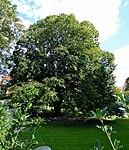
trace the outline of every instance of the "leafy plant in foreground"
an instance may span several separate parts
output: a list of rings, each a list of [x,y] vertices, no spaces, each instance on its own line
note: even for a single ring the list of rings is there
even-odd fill
[[[117,133],[113,130],[112,126],[106,125],[104,123],[104,118],[106,117],[107,113],[107,108],[102,109],[100,110],[101,109],[96,109],[95,113],[94,111],[91,111],[91,112],[93,116],[92,118],[98,119],[101,123],[101,126],[98,126],[97,124],[97,128],[98,128],[105,132],[108,139],[113,150],[117,150],[123,147],[123,146],[120,145],[120,141],[119,141],[116,139],[113,141],[111,137],[112,134],[115,133]],[[104,147],[100,147],[100,145],[99,141],[97,141],[98,145],[97,143],[93,150],[102,150],[103,148]]]
[[[121,117],[128,118],[129,115],[128,111],[129,113],[129,99],[124,95],[126,94],[118,93],[116,94],[117,102],[115,104],[114,111],[117,115],[117,116]]]
[[[13,109],[10,111],[7,107],[2,104],[0,104],[0,150],[32,150],[33,146],[37,144],[38,143],[35,138],[35,135],[36,127],[40,125],[41,124],[41,120],[36,118],[37,119],[30,119],[30,117],[27,113],[27,107],[22,110],[21,109],[19,104],[17,103],[18,104],[13,104]],[[19,136],[21,133],[25,128],[31,128],[32,130],[32,138],[29,140],[24,140],[19,138]],[[30,107],[29,105],[28,107]]]
[[[99,140],[97,138],[96,144],[92,150],[103,150],[104,148],[105,147],[101,147]]]

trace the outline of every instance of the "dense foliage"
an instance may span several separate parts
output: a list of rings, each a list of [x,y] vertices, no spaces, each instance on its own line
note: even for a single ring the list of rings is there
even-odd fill
[[[114,106],[113,102],[117,101],[116,100],[114,97],[114,77],[112,74],[115,67],[113,64],[114,58],[114,57],[111,53],[107,52],[101,52],[101,54],[99,57],[91,67],[90,70],[88,70],[85,76],[82,81],[81,86],[81,91],[79,97],[79,101],[78,99],[77,104],[81,111],[88,113],[89,112],[98,108],[108,107],[109,113]],[[94,57],[96,58],[95,55]],[[81,104],[80,102],[81,100]]]
[[[35,132],[37,127],[40,127],[43,121],[39,118],[30,118],[30,116],[27,112],[27,111],[29,108],[29,103],[28,106],[21,107],[19,103],[16,103],[12,104],[13,108],[12,110],[8,109],[7,105],[0,103],[0,150],[32,150],[37,143],[38,143],[35,137]],[[29,132],[30,130],[32,134],[30,138],[29,136],[29,139],[20,139],[20,135],[23,131],[23,130],[27,128],[29,128]]]
[[[86,21],[79,23],[73,14],[69,15],[62,14],[58,16],[49,16],[45,18],[30,26],[26,32],[20,39],[17,43],[12,56],[11,61],[13,61],[13,66],[11,74],[13,78],[13,84],[16,84],[20,82],[28,82],[30,79],[45,84],[47,83],[50,90],[57,96],[54,96],[52,102],[48,100],[47,106],[53,104],[54,109],[56,114],[60,115],[61,108],[69,109],[73,111],[77,108],[83,112],[89,112],[89,110],[104,106],[110,106],[115,100],[113,93],[114,78],[113,73],[115,66],[113,62],[114,60],[114,56],[107,52],[102,51],[99,47],[98,38],[98,32],[95,28],[93,24],[88,21]],[[49,91],[47,95],[45,92],[49,100]]]
[[[23,104],[20,106],[25,107],[29,104],[31,105],[30,109],[28,110],[29,114],[33,115],[34,116],[36,114],[42,114],[42,112],[46,107],[44,106],[50,106],[50,107],[54,105],[55,101],[58,100],[57,92],[55,91],[55,87],[58,86],[61,88],[65,88],[63,84],[64,84],[63,80],[58,80],[57,78],[53,77],[51,79],[47,78],[46,77],[43,83],[41,83],[34,81],[30,81],[26,83],[20,83],[17,85],[12,86],[11,90],[10,88],[11,98],[11,103],[17,103]]]

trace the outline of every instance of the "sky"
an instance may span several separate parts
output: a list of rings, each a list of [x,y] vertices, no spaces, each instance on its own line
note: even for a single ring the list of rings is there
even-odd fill
[[[114,73],[116,77],[116,86],[121,87],[123,86],[126,78],[129,77],[129,28],[128,30],[129,24],[129,0],[11,0],[12,3],[17,5],[18,13],[19,11],[19,16],[23,24],[28,28],[30,24],[32,24],[37,21],[50,15],[58,15],[62,13],[69,14],[73,13],[75,16],[77,20],[82,21],[87,20],[93,23],[96,28],[99,32],[99,38],[100,46],[102,50],[111,52],[114,54],[115,58],[116,69]]]

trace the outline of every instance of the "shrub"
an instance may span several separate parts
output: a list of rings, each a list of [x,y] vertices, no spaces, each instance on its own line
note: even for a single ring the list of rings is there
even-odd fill
[[[16,103],[12,105],[13,107],[14,108],[10,111],[7,107],[7,105],[0,104],[0,150],[11,150],[9,149],[18,150],[32,150],[33,146],[38,143],[37,142],[34,135],[35,133],[36,127],[40,125],[41,121],[41,119],[30,119],[29,115],[27,113],[27,107],[25,108],[21,111],[21,108],[19,104],[17,103]],[[20,133],[27,127],[32,127],[33,131],[32,134],[32,138],[29,140],[23,140],[19,138]]]

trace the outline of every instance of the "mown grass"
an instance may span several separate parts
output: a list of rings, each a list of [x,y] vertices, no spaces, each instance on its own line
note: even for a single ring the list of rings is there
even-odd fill
[[[93,148],[96,142],[96,139],[100,139],[98,140],[102,143],[100,144],[106,148],[103,149],[108,150],[112,149],[107,138],[104,132],[99,129],[98,130],[95,126],[96,122],[93,122],[89,121],[84,124],[78,124],[80,123],[74,124],[67,124],[66,122],[62,124],[48,124],[44,125],[40,128],[37,129],[37,133],[36,135],[37,139],[39,142],[39,146],[43,145],[47,145],[51,147],[52,149],[53,150],[89,150]],[[116,138],[121,141],[121,143],[124,147],[120,150],[128,150],[129,148],[129,120],[121,119],[115,119],[117,120],[107,122],[114,128],[114,130],[118,132],[112,136],[114,140]],[[26,131],[25,133],[24,131],[24,137],[22,134],[22,137],[26,138],[30,138],[30,132]]]

